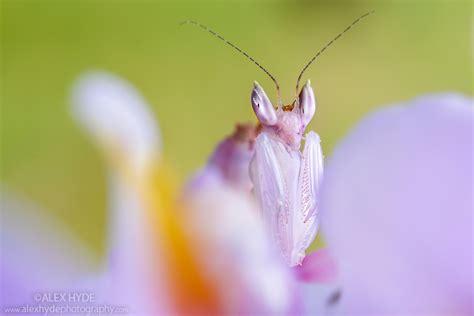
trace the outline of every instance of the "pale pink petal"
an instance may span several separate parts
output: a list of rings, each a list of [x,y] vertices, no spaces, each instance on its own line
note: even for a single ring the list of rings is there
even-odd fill
[[[226,310],[230,315],[239,314],[247,315],[264,314],[273,314],[284,315],[293,305],[293,280],[290,272],[278,255],[268,239],[256,205],[248,195],[228,185],[222,185],[218,187],[209,187],[203,186],[194,190],[188,197],[189,207],[187,215],[187,225],[191,238],[197,244],[196,255],[202,264],[203,270],[217,286]]]
[[[100,271],[99,261],[88,248],[67,229],[65,224],[54,218],[47,212],[35,205],[26,198],[3,187],[0,201],[1,213],[0,247],[1,251],[0,272],[0,294],[1,308],[8,306],[16,306],[22,304],[34,304],[33,295],[39,292],[73,290],[72,285],[85,276]]]
[[[456,94],[440,94],[427,96],[380,110],[361,122],[336,148],[327,165],[322,192],[322,226],[329,246],[338,260],[342,290],[342,307],[347,314],[370,315],[392,314],[397,315],[468,315],[474,312],[472,259],[473,253],[473,127],[474,115],[472,99]]]
[[[106,158],[107,165],[109,194],[109,231],[108,235],[109,259],[100,282],[103,295],[117,303],[132,305],[131,310],[152,312],[166,304],[162,296],[153,296],[160,284],[149,284],[159,272],[161,267],[150,265],[158,250],[157,239],[153,232],[153,228],[143,201],[141,199],[138,186],[155,165],[161,153],[161,141],[158,127],[147,102],[131,84],[112,74],[104,72],[91,72],[83,75],[73,84],[72,95],[72,108],[75,119],[85,128]]]

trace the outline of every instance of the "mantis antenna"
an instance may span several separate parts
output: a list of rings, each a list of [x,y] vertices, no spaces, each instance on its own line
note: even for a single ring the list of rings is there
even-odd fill
[[[364,18],[370,15],[376,11],[374,10],[371,11],[366,13],[361,16],[355,20],[347,27],[330,41],[312,57],[312,59],[304,66],[299,75],[297,79],[296,88],[296,95],[298,95],[299,84],[302,76],[304,73],[313,62],[330,46],[345,33],[348,31],[356,24]]]
[[[180,25],[189,24],[191,24],[199,27],[206,31],[215,36],[233,48],[243,55],[248,59],[254,63],[256,65],[264,72],[268,75],[275,84],[277,92],[277,95],[279,107],[282,103],[280,93],[280,88],[278,83],[274,76],[265,68],[258,62],[246,52],[241,49],[237,46],[231,42],[227,40],[219,34],[214,31],[206,26],[198,22],[191,20],[187,20],[182,22],[181,21]]]

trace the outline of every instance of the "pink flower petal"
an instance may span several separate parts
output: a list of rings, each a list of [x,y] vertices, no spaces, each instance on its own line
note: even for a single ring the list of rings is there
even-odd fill
[[[342,285],[342,302],[344,311],[353,314],[421,314],[464,315],[473,313],[473,291],[472,256],[474,252],[472,240],[473,212],[473,104],[472,99],[454,94],[441,94],[422,97],[408,103],[382,109],[361,122],[339,145],[329,161],[322,191],[322,226],[330,247],[338,260]]]

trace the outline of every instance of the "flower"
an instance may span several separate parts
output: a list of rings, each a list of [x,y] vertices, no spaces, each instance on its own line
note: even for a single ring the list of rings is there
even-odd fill
[[[23,204],[15,194],[2,194],[2,220],[2,264],[1,268],[2,308],[31,302],[31,293],[53,291],[71,292],[79,289],[95,293],[98,301],[126,307],[127,313],[134,315],[234,315],[324,315],[340,307],[342,313],[352,314],[413,313],[472,313],[472,275],[468,268],[472,261],[472,245],[467,244],[472,223],[472,196],[469,190],[472,167],[472,100],[455,95],[436,95],[416,100],[407,106],[387,108],[364,121],[341,143],[329,160],[321,194],[322,225],[329,247],[308,254],[300,266],[291,268],[286,265],[268,234],[255,199],[249,192],[250,180],[247,167],[253,155],[253,144],[259,130],[245,124],[220,144],[205,167],[181,191],[162,152],[158,125],[152,118],[147,102],[129,83],[109,73],[93,72],[84,75],[75,83],[72,95],[74,117],[92,137],[107,162],[110,199],[108,256],[101,264],[80,261],[89,258],[83,246],[66,232],[60,232],[61,225],[47,218],[37,219],[38,211],[27,212],[33,207]],[[22,225],[34,221],[41,224],[26,228]],[[18,221],[18,212],[25,215]]]
[[[24,261],[20,272],[12,261],[13,245],[22,247],[34,245],[29,238],[26,245],[22,244],[23,231],[12,227],[11,234],[3,248],[9,252],[2,259],[3,274],[16,276],[2,281],[3,292],[12,294],[1,296],[6,307],[30,302],[32,293],[52,290],[70,293],[79,289],[93,292],[99,301],[126,307],[129,315],[170,315],[193,314],[219,315],[230,314],[291,314],[295,312],[312,314],[313,308],[308,311],[300,298],[306,293],[304,277],[300,277],[286,266],[275,252],[267,236],[255,203],[248,191],[249,178],[238,174],[244,157],[251,158],[246,141],[252,141],[251,128],[242,126],[237,133],[222,143],[194,187],[190,185],[182,194],[163,158],[158,127],[151,115],[147,103],[128,82],[108,73],[93,72],[85,74],[75,83],[72,94],[73,116],[91,136],[103,154],[106,162],[110,195],[109,234],[108,256],[104,262],[69,276],[61,274],[61,282],[48,282],[49,277],[54,281],[60,264],[71,260],[60,260],[48,266],[35,265],[33,260]],[[39,282],[30,282],[19,274],[25,269],[30,276],[38,272],[38,268],[44,269],[45,277]],[[79,248],[76,242],[64,243],[66,259]],[[40,232],[48,239],[58,239],[54,224],[50,232]],[[40,248],[42,256],[47,257],[51,252],[47,245],[35,245]],[[222,152],[231,152],[230,160],[220,159]],[[219,181],[208,181],[211,169]]]

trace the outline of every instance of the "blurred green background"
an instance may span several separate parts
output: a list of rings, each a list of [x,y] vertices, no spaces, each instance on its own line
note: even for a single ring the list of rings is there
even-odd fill
[[[254,65],[216,39],[194,26],[177,26],[181,20],[194,19],[206,24],[246,50],[272,72],[279,79],[285,103],[292,101],[297,73],[314,53],[361,14],[374,9],[376,13],[358,25],[330,48],[305,75],[304,80],[311,78],[318,104],[316,116],[310,127],[320,134],[326,156],[357,121],[379,106],[431,92],[454,91],[472,94],[472,2],[401,1],[393,2],[331,1],[185,2],[115,1],[9,1],[1,0],[1,179],[3,187],[23,194],[60,218],[97,252],[103,251],[106,208],[105,170],[100,155],[83,132],[72,121],[68,106],[70,86],[77,76],[86,70],[99,69],[112,71],[133,83],[153,107],[163,133],[165,157],[183,180],[204,163],[218,141],[231,132],[236,122],[255,121],[249,99],[253,80],[259,81],[274,101],[275,92],[272,82]]]

